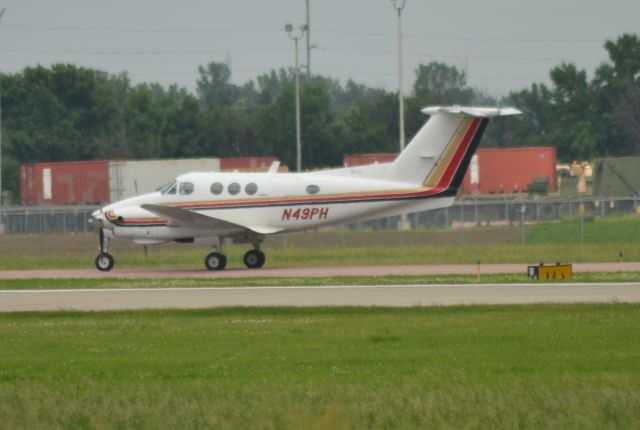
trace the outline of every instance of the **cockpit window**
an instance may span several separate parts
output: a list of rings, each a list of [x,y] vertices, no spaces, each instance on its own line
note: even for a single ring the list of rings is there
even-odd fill
[[[179,194],[182,195],[189,195],[193,193],[194,189],[194,184],[190,182],[181,182],[179,186]]]
[[[163,194],[175,194],[175,189],[176,181],[172,181],[172,182],[166,184],[161,187],[156,191],[158,191]],[[173,192],[171,193],[168,192],[171,190],[173,189]]]

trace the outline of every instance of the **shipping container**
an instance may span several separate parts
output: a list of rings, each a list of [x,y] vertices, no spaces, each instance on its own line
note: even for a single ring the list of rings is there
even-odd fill
[[[211,172],[220,171],[220,158],[195,158],[189,159],[147,160],[125,161],[109,161],[109,177],[110,197],[112,202],[155,191],[165,184],[170,182],[180,175],[192,172]]]
[[[592,164],[593,180],[593,196],[617,197],[640,196],[640,157],[629,157],[627,158],[607,158],[594,160]]]
[[[38,163],[21,166],[20,173],[21,201],[23,205],[39,206],[44,205],[95,205],[109,203],[109,168],[108,161],[80,161],[78,162],[62,162]]]
[[[223,171],[253,172],[268,171],[268,170],[274,162],[278,161],[276,157],[270,156],[262,156],[258,157],[229,157],[220,159],[220,170]]]
[[[477,150],[472,159],[463,181],[462,193],[467,194],[520,193],[527,192],[529,185],[533,183],[535,176],[538,183],[544,177],[548,177],[549,192],[556,192],[556,152],[554,147],[526,147],[524,148],[482,148]]]
[[[397,158],[398,154],[396,153],[370,153],[368,154],[348,154],[343,156],[343,163],[344,167],[351,167],[367,165],[393,162]]]
[[[21,203],[25,205],[101,205],[153,191],[184,173],[200,171],[220,171],[220,162],[219,158],[199,158],[197,159],[122,161],[87,161],[39,163],[21,166],[20,177]]]

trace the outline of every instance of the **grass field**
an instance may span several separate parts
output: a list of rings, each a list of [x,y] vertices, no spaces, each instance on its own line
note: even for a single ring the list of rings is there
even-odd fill
[[[478,259],[486,263],[599,262],[617,261],[619,252],[623,252],[627,261],[640,261],[640,216],[625,216],[588,217],[584,225],[584,246],[580,240],[580,222],[577,218],[555,223],[543,223],[526,226],[525,246],[521,245],[520,226],[495,226],[458,229],[437,229],[408,231],[401,234],[395,230],[351,232],[345,229],[327,230],[269,237],[264,245],[268,267],[421,264],[455,263],[472,265]],[[97,234],[50,234],[46,235],[0,235],[0,270],[43,268],[91,268],[97,251]],[[144,256],[143,248],[117,239],[110,250],[116,258],[116,268],[151,267],[203,268],[203,258],[211,249],[191,245],[167,244],[148,248],[148,257]],[[242,256],[249,246],[239,245],[225,247],[230,269],[242,267]]]
[[[346,285],[397,285],[474,284],[478,283],[475,275],[440,275],[418,276],[350,276],[315,278],[214,278],[191,278],[115,279],[106,278],[84,279],[35,279],[13,280],[0,279],[0,290],[29,289],[82,289],[101,288],[106,289],[129,288],[187,288],[210,287],[275,286],[323,286]],[[605,273],[574,273],[573,282],[640,282],[640,272],[619,272]],[[479,283],[513,283],[534,284],[545,281],[530,281],[525,273],[518,274],[483,274]]]
[[[586,243],[593,244],[634,243],[640,242],[640,217],[620,214],[603,217],[587,216],[581,226],[580,218],[574,218],[556,223],[544,223],[532,225],[526,237],[526,242],[530,244],[572,243],[579,243],[581,227],[584,231],[584,238]]]
[[[640,261],[640,241],[617,243],[581,244],[569,243],[548,243],[527,245],[511,244],[460,245],[433,244],[399,246],[395,245],[345,246],[340,245],[314,246],[289,246],[285,249],[274,246],[265,246],[264,250],[267,255],[266,267],[293,267],[338,266],[416,264],[474,264],[478,258],[484,263],[510,263],[599,262],[618,261],[618,252],[623,251],[626,261]],[[31,237],[4,237],[0,246],[0,270],[21,269],[47,269],[94,268],[93,261],[97,253],[94,237],[74,236],[44,236],[43,238]],[[145,258],[143,248],[121,243],[112,252],[116,260],[115,271],[119,268],[153,267],[176,268],[203,268],[205,256],[211,249],[189,245],[168,244],[149,248],[149,255]],[[225,247],[229,268],[242,268],[242,256],[249,247],[240,245]],[[44,241],[43,252],[37,251],[37,245],[24,248],[30,242]],[[308,235],[309,244],[314,244],[315,233]]]
[[[634,428],[640,420],[640,305],[607,304],[599,305],[475,306],[470,307],[389,309],[368,308],[300,309],[237,309],[84,313],[25,313],[0,315],[0,422],[2,428],[428,428],[492,427],[511,428]]]

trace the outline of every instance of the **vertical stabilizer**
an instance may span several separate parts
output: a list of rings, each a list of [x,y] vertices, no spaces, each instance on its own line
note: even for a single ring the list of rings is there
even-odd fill
[[[387,176],[387,180],[416,184],[448,190],[455,192],[460,185],[470,162],[472,156],[478,146],[490,117],[519,114],[518,110],[510,108],[432,107],[421,111],[432,116],[411,141],[390,167]]]

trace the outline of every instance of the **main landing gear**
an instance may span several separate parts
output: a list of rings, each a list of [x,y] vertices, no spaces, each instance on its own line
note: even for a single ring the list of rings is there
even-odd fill
[[[110,271],[114,266],[114,258],[107,252],[108,246],[108,239],[105,237],[103,228],[101,228],[99,232],[100,254],[96,257],[95,261],[95,265],[98,270],[103,271]]]
[[[254,249],[248,251],[244,256],[243,260],[246,267],[250,269],[257,269],[264,266],[266,259],[265,255],[259,248],[260,242],[258,241],[253,243]],[[204,260],[206,268],[211,271],[219,271],[225,269],[227,263],[227,259],[225,255],[221,253],[221,246],[219,243],[215,245],[216,251],[207,255]]]
[[[227,259],[225,255],[218,252],[214,252],[209,254],[205,257],[205,265],[208,270],[212,271],[217,270],[217,271],[222,270],[226,267]]]
[[[247,268],[252,269],[257,269],[263,267],[265,262],[266,258],[264,253],[258,249],[254,249],[247,252],[244,256],[243,260]]]

